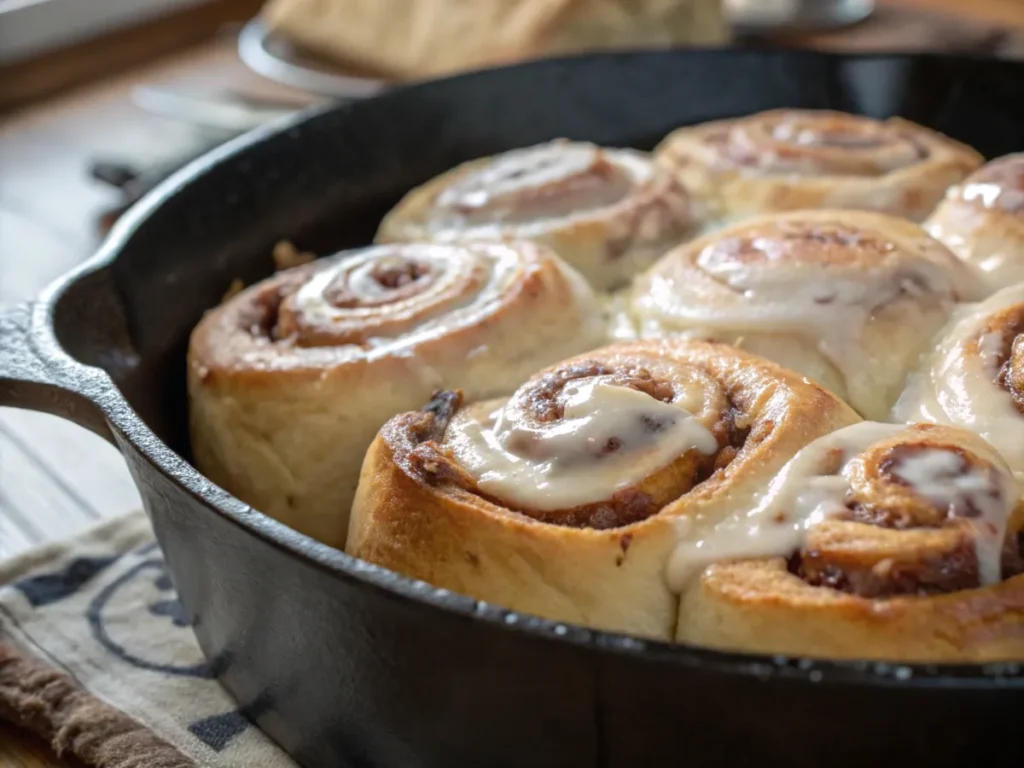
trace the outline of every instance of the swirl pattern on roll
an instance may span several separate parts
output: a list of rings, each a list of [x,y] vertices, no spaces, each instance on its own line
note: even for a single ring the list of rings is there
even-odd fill
[[[383,428],[368,452],[354,506],[347,550],[350,554],[445,588],[540,616],[658,637],[672,637],[678,600],[665,581],[666,566],[681,526],[691,517],[714,518],[753,496],[807,440],[856,420],[855,413],[828,392],[773,364],[724,345],[678,340],[618,344],[564,361],[533,376],[508,399],[465,404],[457,391],[443,394],[422,411],[396,417]]]
[[[342,254],[283,272],[251,287],[208,314],[193,333],[188,357],[193,447],[200,471],[261,511],[329,544],[342,545],[363,452],[381,425],[394,414],[419,406],[436,390],[457,382],[472,397],[490,397],[509,392],[537,367],[602,343],[606,335],[600,305],[583,278],[545,247],[530,242],[384,245]]]
[[[680,128],[668,136],[655,151],[657,161],[674,171],[697,198],[707,203],[721,220],[732,221],[765,213],[815,208],[872,210],[922,221],[932,210],[949,187],[980,166],[984,159],[976,151],[939,133],[897,117],[881,121],[839,112],[779,109],[745,117]]]
[[[1024,281],[1024,152],[1005,156],[992,161],[949,190],[944,199],[924,224],[925,228],[963,259],[978,268],[985,276],[993,290]]]
[[[974,434],[959,428],[926,424],[908,426],[863,422],[814,441],[793,458],[753,507],[739,507],[731,516],[688,532],[674,555],[671,568],[673,583],[684,592],[678,640],[727,649],[836,658],[866,658],[906,661],[979,661],[1021,658],[1024,640],[1016,626],[1024,603],[1024,563],[1021,556],[1021,488],[996,451]]]
[[[689,195],[677,181],[642,152],[626,149],[604,149],[591,144],[560,140],[465,163],[410,192],[383,220],[377,237],[380,242],[411,241],[458,242],[522,237],[547,244],[578,270],[598,289],[608,289],[621,285],[695,230]]]
[[[907,388],[893,409],[894,419],[901,421],[922,421],[960,426],[979,434],[998,450],[1018,477],[1024,478],[1024,286],[1018,285],[1003,289],[981,303],[962,307],[939,336],[934,350],[925,356],[921,368],[909,378]]]
[[[848,400],[863,416],[876,419],[886,418],[921,350],[944,324],[957,301],[977,298],[983,291],[974,273],[941,244],[927,236],[917,224],[882,214],[848,211],[807,211],[763,217],[727,228],[673,250],[635,282],[630,301],[633,318],[641,337],[681,334],[733,343],[809,376]]]

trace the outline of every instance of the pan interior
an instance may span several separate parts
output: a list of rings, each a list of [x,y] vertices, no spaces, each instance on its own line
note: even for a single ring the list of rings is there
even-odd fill
[[[54,308],[55,331],[63,347],[80,361],[107,369],[136,413],[175,451],[188,458],[184,357],[190,332],[205,310],[217,304],[235,278],[248,284],[272,273],[271,248],[283,238],[320,255],[369,243],[382,216],[409,189],[463,161],[560,137],[648,149],[674,127],[780,107],[839,109],[879,117],[902,115],[965,141],[990,157],[1024,148],[1024,78],[1019,64],[932,56],[840,56],[810,53],[746,51],[696,51],[613,54],[546,61],[477,73],[396,90],[372,100],[320,110],[238,142],[236,148],[199,161],[148,198],[130,224],[117,230],[104,248],[110,263],[66,285]]]

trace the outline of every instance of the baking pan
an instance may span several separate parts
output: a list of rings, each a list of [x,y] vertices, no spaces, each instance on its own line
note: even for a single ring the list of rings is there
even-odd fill
[[[1024,64],[966,58],[890,55],[849,57],[805,52],[705,51],[599,55],[531,63],[396,89],[369,100],[309,112],[251,133],[196,161],[155,190],[120,222],[94,259],[0,319],[0,403],[55,413],[101,434],[119,446],[137,482],[184,607],[214,673],[252,719],[305,766],[406,768],[601,767],[755,764],[773,766],[953,765],[1018,766],[1024,763],[1024,742],[1016,732],[1024,706],[1024,677],[1015,665],[945,667],[826,662],[730,654],[648,641],[535,619],[433,588],[358,561],[288,530],[215,487],[188,464],[184,359],[189,330],[237,277],[249,283],[272,272],[271,248],[282,237],[322,254],[369,241],[381,216],[405,191],[461,161],[559,137],[647,148],[676,126],[777,107],[832,108],[881,117],[898,114],[948,133],[993,156],[1024,148]]]

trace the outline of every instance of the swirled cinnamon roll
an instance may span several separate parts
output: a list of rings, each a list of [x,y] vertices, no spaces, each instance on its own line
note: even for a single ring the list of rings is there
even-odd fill
[[[512,242],[459,245],[416,244],[379,246],[346,253],[286,271],[249,288],[207,314],[192,334],[188,360],[193,450],[198,468],[218,484],[263,512],[327,544],[342,546],[364,451],[381,425],[395,414],[420,405],[437,389],[458,383],[469,398],[486,398],[509,392],[538,367],[603,343],[601,308],[584,279],[542,245]]]
[[[620,286],[696,229],[689,196],[673,175],[655,165],[647,154],[629,149],[604,149],[591,144],[560,140],[465,163],[412,191],[382,220],[377,241],[423,241],[448,242],[524,238],[547,244],[588,279],[600,291]]]
[[[716,121],[676,130],[654,151],[658,162],[673,170],[696,197],[709,205],[719,219],[732,221],[760,214],[801,209],[857,209],[883,212],[921,221],[932,211],[948,187],[958,182],[983,163],[982,156],[967,146],[917,124],[898,118],[881,121],[839,112],[778,109],[737,119]]]
[[[632,312],[642,337],[684,334],[736,344],[813,378],[848,401],[866,418],[885,419],[924,347],[946,321],[956,301],[977,298],[983,291],[974,273],[943,246],[910,221],[875,213],[847,211],[806,211],[763,217],[727,228],[673,250],[636,281],[631,300]]]
[[[992,161],[949,190],[945,198],[925,223],[925,228],[963,259],[983,272],[993,290],[1024,281],[1024,152],[1005,156]]]
[[[800,452],[773,481],[755,506],[738,506],[731,516],[688,530],[670,564],[670,581],[683,592],[677,637],[680,641],[733,650],[820,657],[946,662],[1024,659],[1024,634],[1020,630],[1024,606],[1020,487],[997,452],[977,436],[960,428],[931,425],[908,426],[862,422],[816,440]]]
[[[1024,284],[1001,290],[979,304],[962,307],[939,336],[935,348],[924,357],[921,369],[910,376],[907,388],[893,409],[893,417],[900,421],[921,421],[961,426],[979,434],[999,451],[1017,476],[1024,479]]]
[[[713,519],[750,500],[807,441],[856,420],[856,415],[832,394],[775,365],[725,345],[679,340],[618,344],[564,361],[533,376],[510,398],[467,405],[458,392],[443,392],[421,411],[398,416],[384,426],[367,453],[353,509],[347,549],[350,554],[439,586],[517,610],[596,627],[670,639],[676,626],[677,599],[664,576],[680,527],[692,516]]]

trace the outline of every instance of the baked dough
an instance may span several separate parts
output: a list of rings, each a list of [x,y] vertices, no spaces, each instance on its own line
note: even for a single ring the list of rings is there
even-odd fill
[[[346,548],[350,554],[438,586],[517,610],[594,627],[671,640],[677,621],[677,597],[665,581],[666,566],[683,524],[714,519],[752,500],[782,467],[807,442],[858,419],[852,410],[830,393],[794,373],[726,345],[674,340],[614,345],[566,360],[531,377],[508,401],[464,405],[454,392],[443,395],[424,411],[396,416],[383,428],[366,455]]]
[[[949,189],[944,199],[924,224],[925,228],[960,257],[980,270],[993,291],[1024,281],[1024,152],[997,158],[966,178],[963,182]]]
[[[654,153],[659,161],[676,172],[685,186],[721,220],[727,223],[762,214],[803,209],[848,209],[877,211],[921,221],[929,214],[949,187],[980,166],[984,159],[974,149],[921,125],[897,117],[882,121],[836,111],[779,109],[741,117],[679,128],[664,139]]]
[[[749,219],[674,249],[633,283],[630,310],[642,338],[680,334],[732,343],[807,375],[845,399],[866,418],[885,420],[924,348],[946,321],[958,301],[974,301],[984,293],[982,285],[970,268],[913,222],[879,213],[844,211],[801,211]]]
[[[1017,284],[997,292],[982,302],[959,307],[949,322],[922,358],[920,368],[909,377],[908,386],[893,409],[893,419],[902,422],[929,422],[963,427],[980,435],[1000,452],[1018,478],[1024,480],[1024,330],[1024,284]]]
[[[781,472],[755,511],[741,506],[715,529],[700,532],[704,551],[732,545],[732,558],[707,557],[715,562],[692,577],[683,592],[677,641],[733,651],[823,658],[923,662],[1019,661],[1024,655],[1020,622],[1024,604],[1024,571],[1019,534],[1024,518],[1019,486],[998,454],[982,439],[962,428],[925,424],[908,426],[865,422],[841,429],[810,444]]]
[[[414,244],[378,246],[342,254],[282,272],[245,290],[207,314],[192,333],[188,362],[193,450],[198,468],[215,482],[264,513],[331,546],[343,546],[349,511],[365,450],[381,425],[396,413],[422,406],[437,388],[459,384],[470,397],[492,397],[508,392],[539,366],[603,343],[604,327],[600,305],[582,278],[548,249],[532,243],[495,243],[454,246]]]
[[[311,51],[394,78],[421,78],[529,58],[611,48],[666,47],[684,44],[722,44],[728,41],[729,29],[720,0],[271,0],[262,13],[267,28]]]
[[[602,148],[590,143],[561,139],[463,163],[407,193],[382,221],[376,238],[380,242],[466,242],[512,238],[533,240],[548,245],[599,290],[619,288],[672,247],[697,233],[699,213],[693,209],[689,195],[673,175],[653,162],[647,153],[629,149]]]

